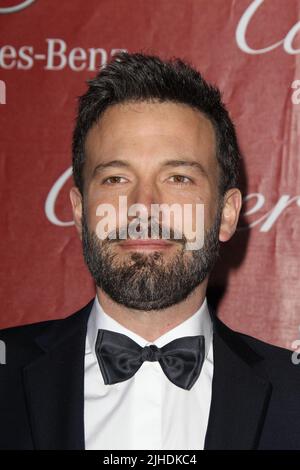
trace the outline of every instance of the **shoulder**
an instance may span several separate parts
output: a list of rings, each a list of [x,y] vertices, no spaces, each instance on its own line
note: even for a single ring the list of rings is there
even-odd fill
[[[224,338],[228,345],[245,358],[254,357],[261,359],[264,365],[264,369],[268,378],[273,382],[281,383],[284,386],[291,381],[294,382],[300,388],[300,366],[295,359],[295,352],[287,349],[270,344],[249,335],[235,331],[229,327],[219,319],[215,320],[216,331]]]
[[[55,324],[60,325],[66,324],[76,320],[77,317],[82,313],[87,310],[93,305],[94,299],[91,299],[88,303],[76,311],[66,316],[62,316],[49,320],[20,325],[13,326],[6,328],[0,328],[0,336],[13,336],[18,335],[31,336],[39,333],[46,329]]]
[[[12,365],[18,363],[19,365],[24,364],[40,350],[36,343],[37,338],[59,338],[59,336],[65,334],[83,322],[91,309],[94,299],[92,299],[87,305],[75,312],[65,317],[28,324],[15,326],[3,329],[0,329],[0,341],[6,350],[6,361],[7,365]]]
[[[47,321],[37,322],[32,324],[18,325],[3,329],[0,329],[0,341],[4,341],[7,350],[11,350],[22,349],[34,341],[36,337],[37,337],[53,325],[58,322],[64,322],[66,319],[56,319]]]
[[[235,332],[235,334],[238,334],[241,338],[244,341],[253,349],[259,354],[265,358],[265,360],[277,362],[278,361],[285,361],[291,358],[293,352],[285,348],[270,344],[261,340],[251,336],[244,333],[239,333]]]

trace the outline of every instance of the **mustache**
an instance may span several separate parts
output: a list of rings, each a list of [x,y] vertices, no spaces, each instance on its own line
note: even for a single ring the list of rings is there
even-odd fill
[[[131,233],[128,234],[128,226],[117,227],[113,230],[108,233],[107,238],[102,243],[117,243],[126,239],[158,239],[162,239],[176,242],[182,245],[186,245],[187,239],[184,234],[180,231],[171,227],[166,227],[159,223],[154,223],[151,228],[151,223],[146,225],[139,223],[135,229],[134,238]]]

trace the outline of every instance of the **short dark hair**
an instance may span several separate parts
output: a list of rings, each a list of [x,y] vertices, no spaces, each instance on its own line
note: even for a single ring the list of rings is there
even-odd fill
[[[103,66],[95,78],[87,81],[89,87],[86,93],[79,98],[78,114],[74,131],[72,148],[73,154],[73,175],[75,184],[83,194],[83,167],[85,159],[85,140],[88,132],[108,107],[112,105],[128,102],[157,101],[162,102],[174,102],[188,105],[204,114],[213,124],[216,136],[217,157],[221,170],[221,175],[219,183],[219,189],[221,196],[230,188],[238,186],[240,152],[233,123],[224,104],[221,99],[221,94],[218,88],[206,82],[199,72],[188,63],[178,58],[174,58],[165,61],[156,56],[139,53],[118,52],[109,63]]]

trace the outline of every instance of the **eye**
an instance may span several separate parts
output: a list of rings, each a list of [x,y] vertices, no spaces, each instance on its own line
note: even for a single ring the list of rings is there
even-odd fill
[[[174,175],[169,178],[173,179],[174,184],[188,184],[192,182],[191,178],[188,177],[183,175],[177,174],[179,175]]]
[[[125,180],[126,182],[126,178],[119,176],[110,176],[112,177],[105,178],[102,182],[102,184],[117,184],[125,182],[120,180]]]

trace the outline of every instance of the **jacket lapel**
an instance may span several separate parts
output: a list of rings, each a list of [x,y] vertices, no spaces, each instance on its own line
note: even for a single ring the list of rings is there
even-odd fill
[[[220,320],[214,317],[214,334],[213,339],[214,361],[214,374],[213,378],[211,407],[205,443],[205,449],[235,450],[244,450],[257,448],[267,408],[271,394],[271,386],[266,377],[263,367],[263,358],[256,353],[242,338],[242,336],[226,327]]]
[[[25,367],[23,371],[26,397],[31,424],[34,444],[36,449],[84,449],[84,364],[87,323],[93,300],[80,311],[63,320],[55,320],[45,329],[45,333],[35,340],[43,351],[39,358]]]

